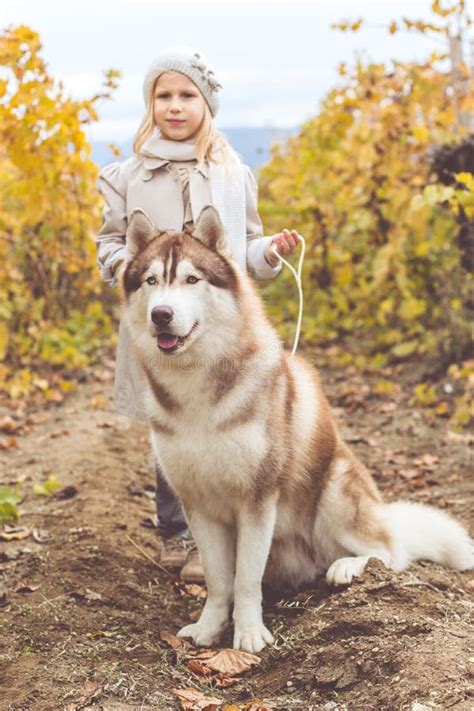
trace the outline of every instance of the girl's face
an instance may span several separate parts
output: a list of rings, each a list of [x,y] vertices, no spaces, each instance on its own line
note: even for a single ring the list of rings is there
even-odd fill
[[[159,129],[163,138],[179,141],[183,141],[193,138],[200,128],[204,115],[205,100],[196,85],[186,76],[178,72],[170,71],[160,75],[155,84],[153,113],[155,124]]]

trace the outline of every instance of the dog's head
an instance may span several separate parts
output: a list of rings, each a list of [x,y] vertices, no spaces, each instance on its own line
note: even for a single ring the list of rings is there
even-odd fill
[[[206,206],[199,216],[192,234],[172,232],[159,230],[142,210],[133,210],[127,233],[127,245],[128,259],[123,278],[123,286],[128,322],[143,335],[143,328],[162,353],[169,356],[186,351],[201,337],[207,333],[209,347],[216,332],[223,333],[229,328],[229,321],[236,312],[236,298],[238,290],[238,270],[229,257],[227,238],[218,214],[212,206]]]

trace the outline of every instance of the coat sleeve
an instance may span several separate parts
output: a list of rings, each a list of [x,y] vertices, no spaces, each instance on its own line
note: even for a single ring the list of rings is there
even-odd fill
[[[99,190],[105,199],[103,211],[103,221],[102,226],[95,239],[97,251],[97,260],[102,280],[114,286],[117,284],[117,272],[126,259],[126,242],[127,222],[126,193],[127,183],[125,174],[128,161],[124,163],[115,162],[106,166],[100,171],[97,185]]]
[[[245,165],[246,221],[247,243],[247,268],[250,274],[258,279],[269,279],[276,276],[280,273],[282,266],[281,262],[275,267],[270,265],[263,254],[266,247],[273,238],[270,236],[263,236],[263,227],[261,219],[258,212],[258,186],[255,178],[250,168]]]

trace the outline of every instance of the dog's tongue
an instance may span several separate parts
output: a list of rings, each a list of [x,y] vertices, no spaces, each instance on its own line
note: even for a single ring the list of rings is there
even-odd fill
[[[172,334],[166,333],[160,333],[157,338],[159,347],[166,349],[171,349],[175,347],[178,341],[178,336]]]

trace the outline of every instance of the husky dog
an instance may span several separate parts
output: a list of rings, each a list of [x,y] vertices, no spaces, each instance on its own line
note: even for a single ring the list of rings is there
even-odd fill
[[[328,583],[341,586],[362,574],[370,556],[378,558],[395,571],[405,570],[413,560],[428,559],[462,571],[474,565],[469,536],[463,527],[448,515],[426,505],[404,502],[384,504],[371,476],[339,436],[315,369],[299,356],[291,357],[282,347],[250,279],[228,256],[226,239],[218,214],[212,206],[206,206],[198,217],[193,234],[159,231],[141,210],[133,211],[127,234],[128,261],[123,273],[124,316],[144,377],[153,451],[169,484],[180,499],[202,560],[209,594],[198,622],[183,627],[178,634],[206,647],[216,642],[228,624],[233,605],[234,648],[256,653],[274,640],[262,619],[262,581],[297,586],[310,582],[325,571]]]

